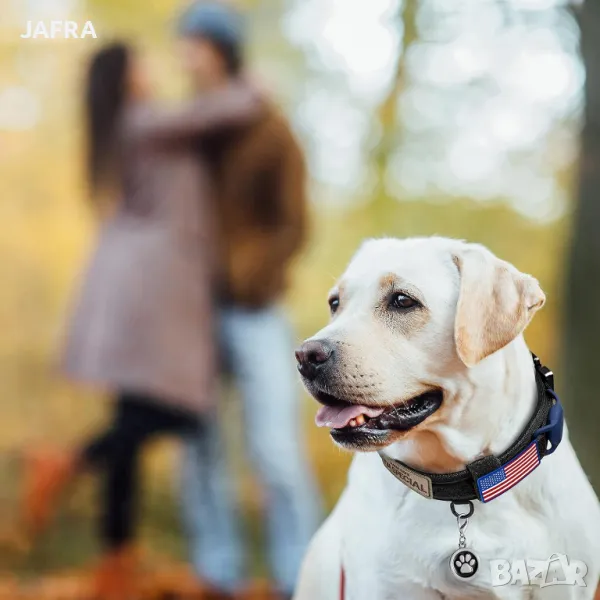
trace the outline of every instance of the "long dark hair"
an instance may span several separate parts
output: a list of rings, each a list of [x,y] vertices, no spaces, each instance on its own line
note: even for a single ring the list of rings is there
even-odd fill
[[[85,103],[88,153],[87,160],[87,174],[91,192],[95,196],[113,183],[115,163],[115,138],[117,122],[126,99],[128,74],[132,51],[126,44],[118,42],[105,47],[93,55],[88,70]]]

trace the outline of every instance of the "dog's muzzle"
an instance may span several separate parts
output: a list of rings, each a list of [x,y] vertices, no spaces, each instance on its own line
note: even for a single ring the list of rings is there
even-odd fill
[[[323,339],[311,339],[303,343],[295,352],[298,369],[309,392],[322,406],[316,417],[317,426],[331,428],[333,436],[346,436],[351,431],[353,436],[368,432],[370,436],[383,435],[390,431],[407,431],[419,424],[438,409],[443,399],[443,391],[436,389],[426,390],[419,394],[395,404],[388,402],[375,406],[376,397],[367,399],[365,393],[355,397],[347,397],[344,392],[343,380],[346,375],[337,368],[336,342]]]

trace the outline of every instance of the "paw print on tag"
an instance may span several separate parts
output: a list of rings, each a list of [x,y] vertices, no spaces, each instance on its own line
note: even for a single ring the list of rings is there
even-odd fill
[[[459,570],[461,574],[468,575],[474,573],[474,568],[476,565],[476,560],[472,556],[472,555],[467,553],[467,554],[459,556],[455,561],[455,567]]]
[[[475,554],[470,550],[460,549],[451,556],[450,563],[451,569],[454,575],[461,579],[469,579],[475,575],[479,566],[479,562]]]

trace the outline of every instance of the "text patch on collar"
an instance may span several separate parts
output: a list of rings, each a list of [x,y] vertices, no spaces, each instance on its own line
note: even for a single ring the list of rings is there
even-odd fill
[[[477,487],[480,500],[485,503],[490,501],[509,490],[531,473],[540,463],[540,458],[537,440],[534,440],[519,454],[510,461],[492,472],[477,479]]]
[[[414,491],[427,498],[432,498],[432,483],[430,478],[422,474],[416,472],[404,465],[400,464],[396,461],[390,460],[384,455],[382,453],[381,457],[386,466],[401,482]]]

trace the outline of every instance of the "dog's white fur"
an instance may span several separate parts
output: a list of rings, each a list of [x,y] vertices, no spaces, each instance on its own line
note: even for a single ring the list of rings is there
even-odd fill
[[[412,432],[405,434],[383,450],[390,456],[427,471],[457,470],[485,453],[499,454],[510,446],[532,415],[537,398],[531,356],[521,333],[545,298],[535,279],[521,273],[481,246],[443,238],[416,238],[407,240],[385,239],[367,241],[354,257],[339,283],[340,307],[330,324],[310,339],[341,342],[347,358],[344,375],[349,379],[358,374],[371,385],[368,398],[364,389],[344,388],[344,398],[362,404],[382,405],[401,402],[432,386],[444,389],[443,407]],[[457,549],[458,531],[447,502],[425,499],[396,480],[384,467],[376,453],[358,453],[353,459],[346,488],[336,507],[312,541],[302,569],[295,600],[338,600],[341,564],[347,575],[346,600],[461,600],[472,598],[591,600],[600,574],[600,506],[565,433],[560,447],[518,486],[486,505],[475,501],[475,511],[467,531],[468,542],[481,559],[480,570],[473,583],[454,580],[448,569],[449,556]],[[547,559],[555,552],[587,563],[586,587],[563,585],[529,589],[519,585],[491,586],[489,559]],[[427,307],[427,318],[418,323],[395,324],[376,314],[383,279],[392,276],[415,292]]]

